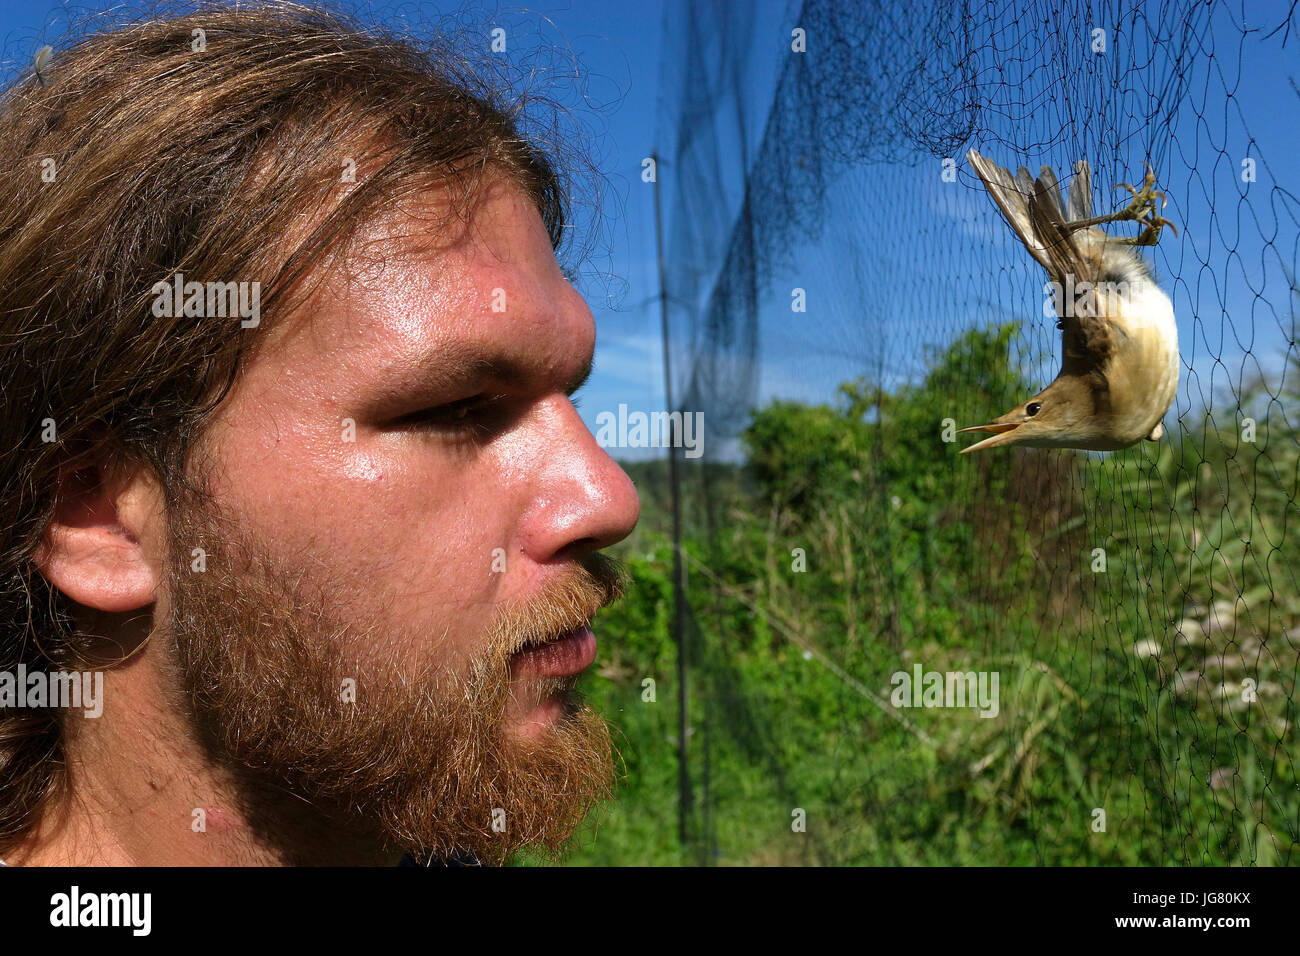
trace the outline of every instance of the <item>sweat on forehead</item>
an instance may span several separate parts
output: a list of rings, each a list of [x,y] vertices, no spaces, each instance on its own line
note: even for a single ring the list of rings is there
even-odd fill
[[[468,275],[470,260],[489,249],[492,257],[506,265],[518,258],[518,233],[503,239],[499,221],[505,208],[511,218],[527,217],[537,221],[533,244],[553,255],[554,248],[535,203],[507,173],[490,169],[472,182],[439,180],[426,182],[401,201],[376,207],[314,256],[312,264],[286,286],[278,308],[252,344],[257,350],[312,325],[309,320],[325,308],[334,309],[351,301],[445,300],[455,293],[468,298],[477,279],[490,279],[481,270],[478,277]],[[311,212],[301,212],[286,223],[282,242],[287,250],[312,250],[312,237],[351,197],[357,186],[341,188],[339,199]]]

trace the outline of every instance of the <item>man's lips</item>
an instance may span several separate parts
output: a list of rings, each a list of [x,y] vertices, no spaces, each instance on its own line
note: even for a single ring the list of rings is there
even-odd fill
[[[511,676],[552,677],[563,677],[575,675],[586,669],[595,661],[597,641],[590,627],[583,626],[543,644],[530,646],[514,654],[511,659]]]

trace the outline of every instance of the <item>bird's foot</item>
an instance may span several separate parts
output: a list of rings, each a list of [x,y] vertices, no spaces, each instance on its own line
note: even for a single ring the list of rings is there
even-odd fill
[[[1157,245],[1161,229],[1167,226],[1178,236],[1177,226],[1157,214],[1168,204],[1166,194],[1155,189],[1156,181],[1151,167],[1147,163],[1147,172],[1140,190],[1127,183],[1116,184],[1115,189],[1126,188],[1133,197],[1130,203],[1122,209],[1110,214],[1070,223],[1070,229],[1077,229],[1109,222],[1133,221],[1144,227],[1139,235],[1133,238],[1121,237],[1112,240],[1118,243],[1139,246],[1152,246]],[[1161,202],[1157,208],[1156,199]]]

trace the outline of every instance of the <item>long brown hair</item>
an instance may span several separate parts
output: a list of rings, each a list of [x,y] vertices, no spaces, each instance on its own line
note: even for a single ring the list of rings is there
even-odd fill
[[[289,309],[289,294],[314,267],[335,259],[362,222],[435,184],[452,186],[468,200],[485,171],[505,173],[533,199],[557,249],[566,223],[564,165],[522,137],[520,98],[505,105],[499,75],[488,77],[465,46],[446,34],[420,41],[367,28],[320,8],[276,3],[249,7],[205,6],[96,30],[71,43],[8,87],[0,104],[0,345],[0,672],[75,667],[80,652],[68,602],[36,570],[31,559],[52,517],[60,474],[96,463],[131,461],[154,468],[169,499],[184,477],[187,454],[268,324]],[[61,718],[58,709],[0,708],[0,853],[22,841],[64,782]],[[262,327],[242,329],[240,319],[154,315],[152,287],[178,273],[201,280],[260,282]],[[319,222],[307,236],[290,239],[290,224]],[[354,163],[355,185],[340,189]]]

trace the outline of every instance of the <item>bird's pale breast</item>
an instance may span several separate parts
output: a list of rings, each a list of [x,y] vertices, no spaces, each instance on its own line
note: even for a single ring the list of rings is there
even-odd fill
[[[1142,279],[1108,292],[1101,301],[1115,337],[1115,349],[1107,368],[1113,429],[1116,437],[1132,442],[1146,437],[1166,413],[1177,393],[1179,370],[1177,329],[1171,301],[1154,281]]]

